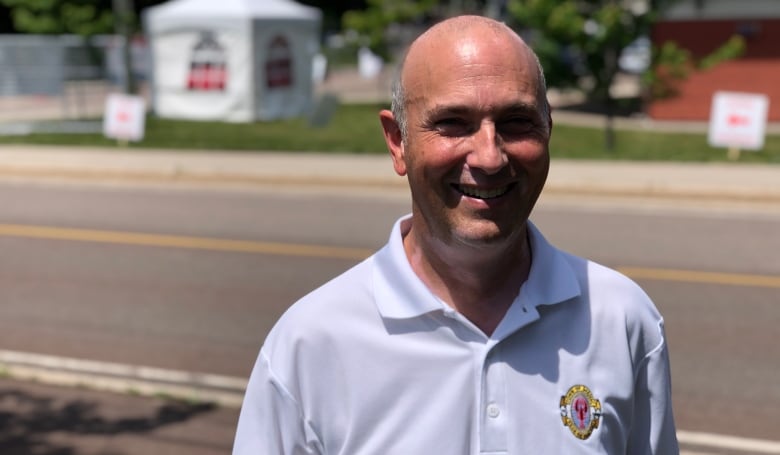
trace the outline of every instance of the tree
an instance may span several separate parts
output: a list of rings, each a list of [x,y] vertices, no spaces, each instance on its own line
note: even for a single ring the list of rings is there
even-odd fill
[[[326,34],[340,31],[342,28],[342,17],[345,12],[351,10],[361,10],[366,8],[366,0],[343,0],[336,2],[329,0],[295,0],[300,3],[308,6],[312,6],[318,8],[322,11],[322,31]]]
[[[589,103],[601,106],[606,114],[605,143],[608,150],[614,149],[614,119],[617,102],[609,91],[620,71],[619,60],[622,50],[639,38],[649,36],[653,25],[663,9],[676,0],[655,0],[637,1],[615,0],[458,0],[367,0],[367,8],[360,11],[348,11],[343,17],[344,27],[358,32],[364,44],[387,60],[391,57],[389,28],[394,24],[432,23],[449,16],[465,13],[476,13],[504,20],[523,35],[538,55],[545,71],[548,86],[559,88],[572,87],[583,90]],[[672,42],[652,49],[651,65],[643,76],[645,102],[654,97],[673,95],[676,82],[687,77],[690,72],[736,57],[744,50],[744,42],[737,36],[709,55],[698,60]]]
[[[346,11],[342,17],[342,23],[344,28],[358,33],[362,45],[369,47],[373,52],[383,57],[386,61],[392,58],[393,45],[406,46],[408,38],[398,37],[399,33],[388,32],[396,25],[417,25],[421,28],[427,24],[434,23],[445,18],[461,14],[479,14],[489,17],[500,18],[503,0],[367,0],[365,9]]]
[[[387,31],[391,24],[401,24],[418,23],[426,19],[440,2],[436,0],[367,0],[367,7],[362,10],[351,10],[344,13],[342,17],[343,28],[357,32],[360,38],[360,44],[368,47],[387,61],[391,58],[389,37]]]
[[[46,34],[57,34],[72,33],[84,36],[89,36],[101,33],[108,33],[113,30],[114,24],[110,0],[0,0],[1,3],[10,9],[14,27],[19,32]]]
[[[138,90],[133,70],[133,66],[131,48],[131,44],[135,29],[134,25],[135,19],[135,14],[133,10],[133,0],[112,0],[112,7],[114,15],[114,22],[117,35],[121,36],[122,40],[123,84],[122,88],[124,93],[136,94]]]
[[[744,52],[746,44],[744,38],[735,34],[720,47],[708,55],[697,59],[686,49],[680,47],[673,41],[666,42],[654,49],[651,64],[651,69],[644,73],[642,79],[647,98],[651,100],[672,97],[677,95],[677,84],[686,79],[692,72],[707,70],[725,61],[736,58]]]
[[[520,27],[531,30],[529,41],[539,56],[550,86],[584,88],[588,99],[604,107],[607,121],[605,133],[606,148],[612,149],[614,145],[613,119],[615,112],[615,100],[609,92],[620,69],[618,63],[621,51],[640,36],[647,35],[654,17],[654,12],[646,8],[626,6],[625,2],[612,0],[510,0],[509,10]]]
[[[620,70],[618,60],[623,49],[638,38],[649,35],[653,24],[664,7],[674,0],[659,0],[643,2],[614,0],[509,0],[508,8],[519,27],[530,31],[529,41],[539,56],[550,86],[561,87],[573,86],[584,89],[588,100],[603,107],[606,115],[605,142],[608,151],[614,148],[614,132],[613,123],[616,101],[609,91]],[[722,61],[738,56],[744,48],[744,42],[737,36],[710,55],[695,62],[688,53],[671,42],[653,50],[652,62],[643,79],[648,85],[652,97],[662,92],[671,93],[675,81],[686,78],[690,71],[706,66],[711,67]]]
[[[123,79],[125,83],[124,92],[135,93],[137,89],[131,69],[132,65],[129,44],[134,33],[138,31],[139,24],[137,20],[139,10],[134,7],[133,0],[0,0],[0,3],[9,9],[15,30],[24,33],[49,34],[76,34],[87,38],[99,34],[115,33],[123,37],[125,43],[122,50],[125,72]],[[165,0],[140,0],[138,7],[143,8],[159,3]],[[91,54],[95,53],[87,40],[86,45]]]

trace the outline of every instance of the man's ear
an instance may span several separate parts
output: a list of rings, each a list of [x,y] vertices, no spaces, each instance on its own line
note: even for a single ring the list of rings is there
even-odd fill
[[[379,115],[382,126],[385,141],[392,158],[395,171],[398,175],[403,176],[406,174],[406,164],[404,158],[405,149],[400,128],[391,111],[387,110],[382,110]]]

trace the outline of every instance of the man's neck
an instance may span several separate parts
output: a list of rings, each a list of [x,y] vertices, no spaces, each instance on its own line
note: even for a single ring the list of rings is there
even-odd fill
[[[412,230],[404,237],[404,246],[407,257],[414,271],[434,294],[467,318],[488,336],[492,334],[517,296],[522,285],[528,277],[531,264],[531,251],[526,232],[506,244],[481,247],[466,245],[444,245],[439,240],[422,237]],[[514,254],[507,253],[514,250]]]

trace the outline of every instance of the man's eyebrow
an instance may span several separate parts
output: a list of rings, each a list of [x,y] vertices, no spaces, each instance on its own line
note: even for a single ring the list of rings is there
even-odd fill
[[[427,118],[434,118],[449,115],[464,115],[476,113],[482,110],[472,105],[456,104],[454,105],[440,104],[431,108],[428,112]],[[520,113],[538,115],[541,111],[538,105],[532,103],[520,102],[516,102],[494,108],[490,110],[500,115],[515,114]]]
[[[517,102],[519,103],[514,103],[501,107],[498,111],[503,114],[512,113],[524,113],[537,114],[542,111],[537,104],[521,102]]]
[[[448,115],[463,115],[473,113],[477,110],[473,106],[465,105],[447,105],[439,104],[430,109],[427,116],[430,118],[434,117],[438,117]]]

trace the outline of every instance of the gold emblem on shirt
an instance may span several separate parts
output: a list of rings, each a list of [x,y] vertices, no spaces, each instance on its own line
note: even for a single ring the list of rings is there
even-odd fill
[[[595,398],[589,388],[583,385],[575,385],[569,389],[566,395],[560,397],[560,407],[561,417],[563,422],[577,438],[584,440],[588,439],[596,428],[598,428],[600,418],[602,414],[601,404],[599,400]]]

